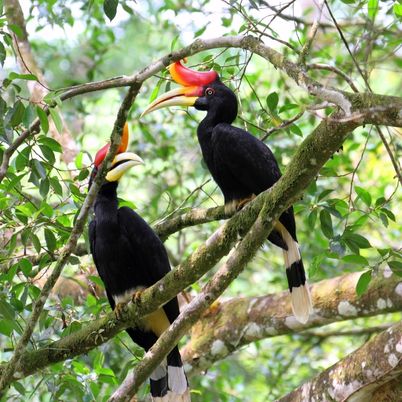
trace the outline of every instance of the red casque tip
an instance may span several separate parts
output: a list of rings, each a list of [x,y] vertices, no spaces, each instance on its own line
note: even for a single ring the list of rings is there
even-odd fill
[[[127,150],[129,138],[129,133],[128,126],[127,122],[126,122],[123,128],[123,132],[121,141],[117,154],[123,153]],[[110,143],[109,143],[104,146],[97,152],[95,157],[94,164],[98,168],[103,161],[109,149],[110,145]]]
[[[210,84],[218,78],[218,73],[212,70],[205,72],[201,72],[192,70],[182,65],[180,61],[177,61],[169,66],[169,70],[172,77],[175,82],[184,86],[204,86]]]

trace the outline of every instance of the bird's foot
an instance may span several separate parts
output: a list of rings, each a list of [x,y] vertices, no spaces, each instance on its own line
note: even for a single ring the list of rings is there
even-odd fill
[[[127,303],[118,303],[115,305],[114,312],[117,320],[121,320],[124,314],[127,310]]]
[[[131,300],[134,304],[139,305],[141,302],[141,296],[143,292],[143,289],[139,290],[138,290],[133,293]]]
[[[236,210],[237,212],[241,210],[244,206],[254,199],[256,196],[257,195],[253,194],[251,196],[238,200],[236,200]]]
[[[203,316],[206,317],[215,315],[219,310],[221,305],[220,301],[219,300],[215,300],[204,313]]]

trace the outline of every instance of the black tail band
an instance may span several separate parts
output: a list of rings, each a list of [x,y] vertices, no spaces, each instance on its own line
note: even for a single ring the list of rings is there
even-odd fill
[[[293,287],[298,287],[306,284],[306,279],[305,272],[302,260],[296,262],[292,263],[291,267],[290,268],[286,268],[286,273],[288,281],[288,285],[291,293]]]

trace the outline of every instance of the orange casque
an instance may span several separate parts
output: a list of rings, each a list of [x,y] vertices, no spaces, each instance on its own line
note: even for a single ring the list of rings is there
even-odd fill
[[[123,132],[120,145],[117,154],[124,152],[127,150],[129,138],[129,133],[128,126],[127,122],[126,122],[123,128]],[[100,149],[97,153],[95,157],[94,164],[98,168],[103,161],[109,149],[110,145],[110,143],[108,143]]]

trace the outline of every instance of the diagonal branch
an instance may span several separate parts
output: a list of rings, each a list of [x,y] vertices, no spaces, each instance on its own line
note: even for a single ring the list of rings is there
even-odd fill
[[[287,395],[279,399],[278,402],[294,402],[310,400],[318,396],[321,401],[380,401],[374,395],[384,384],[391,383],[400,385],[402,378],[402,323],[401,321],[370,340],[357,350]],[[392,398],[383,400],[401,400]]]
[[[127,377],[110,398],[108,402],[119,402],[128,401],[138,390],[141,385],[149,376],[156,367],[178,342],[181,338],[201,316],[204,311],[222,294],[231,283],[243,270],[245,266],[252,258],[265,240],[272,228],[274,222],[278,216],[278,213],[274,214],[272,213],[275,208],[272,204],[264,204],[258,217],[255,222],[245,236],[236,247],[231,252],[226,262],[203,288],[201,292],[181,313],[171,326],[165,331],[136,367],[133,373],[129,373]]]
[[[383,271],[371,282],[367,291],[359,298],[356,293],[356,284],[362,272],[349,274],[321,281],[311,286],[311,291],[314,302],[314,312],[307,324],[303,325],[299,323],[293,318],[288,301],[288,296],[287,292],[259,297],[235,298],[221,303],[214,314],[208,315],[197,322],[192,331],[191,339],[182,352],[183,359],[191,369],[188,373],[192,375],[206,370],[215,362],[226,357],[243,346],[255,341],[284,334],[298,332],[304,329],[319,327],[331,323],[359,317],[365,317],[397,311],[402,311],[402,278],[394,275],[388,276],[389,271]]]
[[[15,370],[16,371],[20,361],[49,295],[74,249],[84,229],[90,208],[91,208],[108,168],[116,153],[120,143],[124,123],[125,123],[128,111],[137,95],[141,84],[131,86],[121,106],[116,119],[111,139],[111,146],[95,178],[95,180],[84,201],[73,228],[68,241],[60,255],[52,272],[41,291],[39,296],[33,306],[32,312],[23,333],[17,343],[12,357],[2,371],[0,382],[0,396],[12,381]]]

